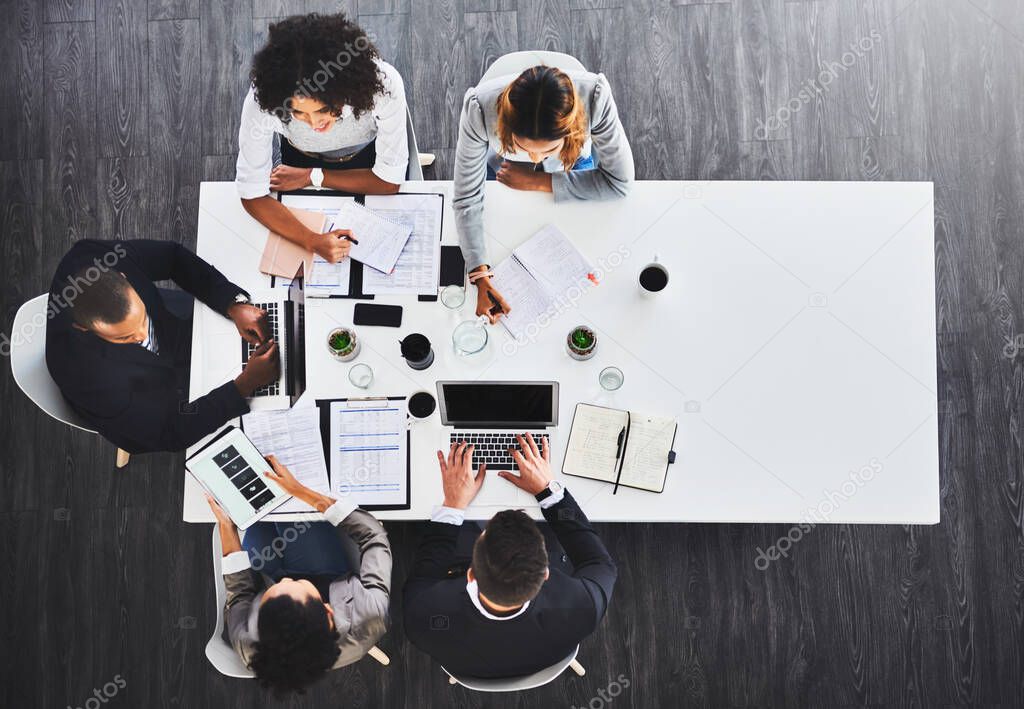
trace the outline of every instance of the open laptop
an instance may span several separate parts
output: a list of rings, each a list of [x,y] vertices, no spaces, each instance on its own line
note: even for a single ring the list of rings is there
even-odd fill
[[[273,338],[277,342],[280,359],[280,375],[279,380],[257,390],[249,400],[250,409],[254,411],[291,408],[305,390],[305,312],[304,263],[300,265],[286,293],[283,288],[264,289],[250,294],[253,305],[266,311]],[[244,368],[255,346],[241,339],[241,363]]]
[[[509,470],[514,472],[519,469],[507,449],[519,447],[515,435],[530,431],[539,446],[544,437],[552,444],[551,436],[558,424],[558,383],[551,381],[437,381],[439,407],[442,425],[454,428],[449,432],[448,444],[464,441],[474,445],[474,467],[486,462],[489,471]]]

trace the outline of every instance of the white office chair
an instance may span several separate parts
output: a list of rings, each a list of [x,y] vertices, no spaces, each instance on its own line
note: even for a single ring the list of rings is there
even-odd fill
[[[539,65],[552,66],[565,72],[574,71],[586,71],[584,65],[577,59],[565,53],[541,50],[511,52],[502,56],[495,60],[480,79],[481,83],[500,76],[513,75],[518,75],[528,68]]]
[[[411,115],[407,106],[407,135],[409,160],[407,174],[407,181],[421,181],[424,179],[422,168],[433,164],[436,156],[431,153],[419,153],[414,127]]]
[[[29,399],[48,415],[65,424],[93,434],[97,433],[75,412],[64,398],[46,367],[45,352],[48,294],[43,294],[28,301],[21,306],[16,314],[11,333],[11,364],[14,380]],[[116,466],[121,469],[129,463],[130,455],[125,451],[117,449]]]
[[[585,669],[576,659],[579,648],[578,644],[571,654],[562,660],[549,667],[532,674],[511,678],[489,679],[454,675],[445,670],[448,675],[450,684],[460,684],[471,690],[483,692],[509,692],[526,690],[535,688],[551,682],[569,667],[579,676],[585,676]]]
[[[226,589],[222,572],[222,548],[218,526],[214,524],[212,534],[212,545],[214,580],[216,601],[216,619],[214,631],[206,646],[206,655],[211,664],[224,675],[240,679],[253,678],[254,674],[244,663],[232,646],[223,638],[224,622],[224,606],[226,598]],[[346,538],[343,543],[351,568],[359,569],[360,555],[354,542]],[[390,665],[390,658],[382,651],[374,645],[367,654],[384,666]]]

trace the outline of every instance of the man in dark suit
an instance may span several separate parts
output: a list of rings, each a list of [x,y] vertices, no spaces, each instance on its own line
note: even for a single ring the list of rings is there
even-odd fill
[[[453,446],[447,457],[438,451],[445,497],[443,506],[436,511],[417,552],[412,572],[404,587],[404,627],[411,642],[438,661],[451,674],[477,678],[514,677],[534,673],[566,658],[580,641],[595,630],[608,607],[617,574],[616,566],[590,523],[568,491],[552,478],[549,449],[546,440],[541,451],[529,434],[519,437],[520,450],[512,452],[521,473],[499,472],[500,476],[537,497],[543,514],[566,556],[548,546],[538,526],[524,512],[511,510],[496,513],[473,544],[471,560],[456,552],[465,510],[480,489],[487,470],[483,464],[475,476],[472,469],[473,446]],[[567,556],[568,565],[560,563]]]
[[[227,422],[249,410],[245,397],[278,377],[277,347],[269,338],[265,312],[249,304],[248,294],[196,255],[175,243],[143,240],[121,241],[82,240],[76,243],[60,262],[50,289],[46,335],[46,361],[50,373],[73,408],[104,437],[130,453],[182,450]],[[244,339],[261,344],[240,375],[195,401],[188,398],[191,339],[192,299],[180,292],[158,289],[154,281],[173,280],[181,289],[233,321]]]

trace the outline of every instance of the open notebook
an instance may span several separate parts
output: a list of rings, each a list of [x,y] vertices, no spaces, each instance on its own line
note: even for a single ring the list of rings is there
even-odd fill
[[[645,415],[638,413],[581,403],[576,406],[562,471],[566,474],[659,493],[663,491],[670,463],[674,461],[673,446],[677,429],[677,422],[671,418]]]
[[[552,315],[560,300],[570,301],[577,290],[582,293],[592,282],[592,266],[567,237],[553,225],[546,225],[526,242],[515,249],[510,256],[493,268],[493,285],[508,302],[510,311],[499,321],[517,341],[523,337],[529,324],[538,322],[545,313]]]

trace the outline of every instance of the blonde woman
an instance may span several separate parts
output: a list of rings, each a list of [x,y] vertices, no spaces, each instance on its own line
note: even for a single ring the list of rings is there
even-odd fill
[[[483,230],[484,183],[490,177],[513,189],[551,192],[556,203],[569,200],[597,200],[624,197],[635,177],[631,150],[618,116],[611,89],[604,75],[587,72],[565,72],[550,66],[534,66],[515,76],[497,77],[467,91],[461,116],[455,168],[454,203],[458,232],[471,283],[477,285],[477,315],[487,314],[492,324],[510,307],[493,285]]]

